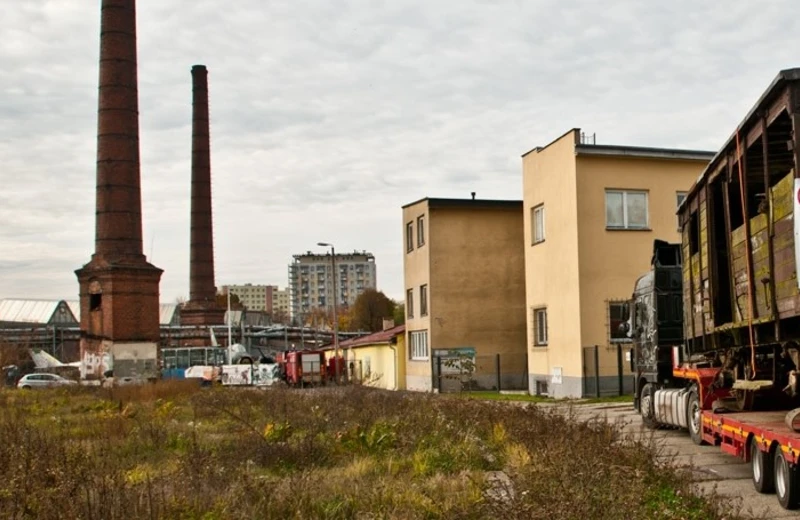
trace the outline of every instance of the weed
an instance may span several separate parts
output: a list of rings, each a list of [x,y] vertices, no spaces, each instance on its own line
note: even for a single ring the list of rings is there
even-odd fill
[[[30,392],[0,391],[0,507],[4,518],[72,519],[77,518],[170,518],[208,520],[231,518],[450,518],[463,519],[504,518],[705,519],[736,518],[721,500],[694,495],[689,477],[658,464],[658,447],[652,443],[625,438],[617,426],[603,421],[581,422],[563,412],[527,404],[511,406],[507,403],[403,392],[391,392],[360,386],[298,390],[279,388],[262,391],[228,388],[201,389],[196,385],[168,382],[136,387]],[[488,471],[501,476],[505,492],[492,492]]]

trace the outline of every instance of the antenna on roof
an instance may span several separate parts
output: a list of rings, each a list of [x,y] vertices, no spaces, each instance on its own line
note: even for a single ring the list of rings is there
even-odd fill
[[[474,192],[471,192],[472,201],[473,200],[475,200],[476,192],[472,191]]]

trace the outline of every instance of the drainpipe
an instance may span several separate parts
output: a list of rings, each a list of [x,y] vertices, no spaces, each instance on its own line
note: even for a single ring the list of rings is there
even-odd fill
[[[398,380],[398,355],[396,346],[390,341],[388,347],[393,351],[394,361],[393,366],[394,364],[394,386],[393,390],[398,390],[399,386],[398,385],[399,381]]]

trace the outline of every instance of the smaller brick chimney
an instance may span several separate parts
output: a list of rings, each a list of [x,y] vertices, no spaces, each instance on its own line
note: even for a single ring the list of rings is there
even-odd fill
[[[208,71],[204,65],[196,65],[191,68],[193,92],[192,133],[190,251],[190,297],[181,312],[181,323],[188,325],[223,325],[225,309],[217,305],[214,269],[212,203],[211,184],[208,79]]]

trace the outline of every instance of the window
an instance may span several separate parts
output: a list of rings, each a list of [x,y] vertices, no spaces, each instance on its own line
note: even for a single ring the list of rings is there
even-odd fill
[[[423,331],[410,331],[410,358],[413,360],[425,360],[429,358],[428,339],[427,329]]]
[[[421,285],[420,288],[420,316],[427,316],[428,312],[427,305],[427,285]]]
[[[413,289],[408,289],[406,297],[406,306],[407,318],[413,318],[414,314],[413,313],[414,306],[413,297]]]
[[[648,194],[644,191],[606,190],[606,227],[609,229],[648,229]]]
[[[533,309],[533,322],[534,342],[534,346],[546,346],[548,341],[547,328],[547,312],[546,308]]]
[[[413,222],[408,222],[406,225],[406,236],[407,252],[411,252],[414,248],[413,241]]]
[[[610,343],[615,343],[630,342],[631,340],[624,331],[620,331],[620,325],[627,321],[627,303],[622,301],[608,301],[608,316],[609,338]]]
[[[689,230],[689,238],[690,254],[694,254],[698,253],[700,249],[700,245],[698,223],[698,216],[697,212],[693,212],[690,216],[688,224]]]
[[[539,205],[531,210],[532,234],[532,244],[536,244],[544,241],[545,237],[545,211],[543,205]]]
[[[417,244],[419,248],[425,244],[424,221],[424,215],[417,217]]]
[[[676,192],[676,212],[678,211],[677,210],[686,199],[687,195],[687,192],[678,191],[680,192]],[[678,216],[677,225],[677,229],[680,230],[680,220]]]

